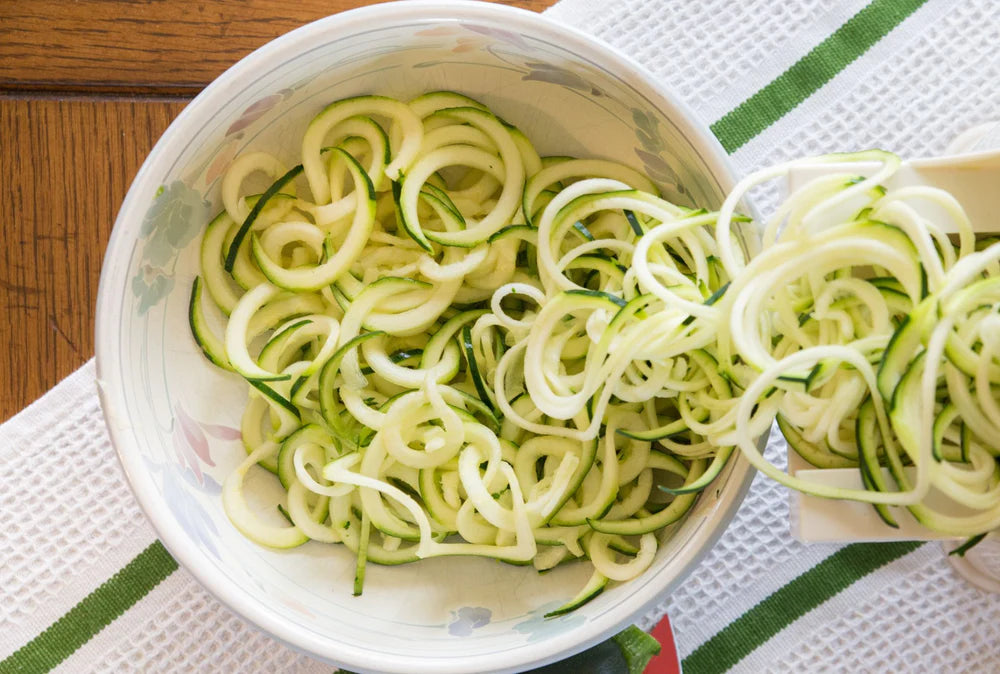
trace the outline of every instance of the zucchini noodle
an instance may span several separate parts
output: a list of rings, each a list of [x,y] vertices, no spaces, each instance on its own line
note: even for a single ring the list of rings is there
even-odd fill
[[[294,547],[309,540],[344,544],[358,560],[355,591],[361,592],[367,562],[393,565],[441,555],[479,555],[543,570],[580,558],[595,566],[590,583],[553,614],[564,613],[598,594],[610,582],[625,582],[649,568],[668,527],[682,518],[732,454],[731,445],[719,453],[708,436],[731,415],[732,386],[719,372],[714,333],[725,320],[716,303],[729,281],[713,231],[716,215],[664,202],[649,179],[626,166],[600,159],[540,158],[525,135],[471,98],[438,91],[406,103],[370,95],[336,102],[321,111],[304,132],[300,165],[288,169],[273,156],[254,151],[236,159],[223,179],[224,211],[211,222],[202,243],[202,273],[192,289],[190,318],[195,339],[212,362],[241,376],[252,386],[242,425],[248,456],[225,482],[223,503],[233,524],[253,541],[273,547]],[[288,521],[249,506],[243,479],[256,465],[274,472],[286,493],[278,508]],[[266,177],[262,194],[251,192],[258,175]]]
[[[222,182],[224,209],[207,227],[201,247],[202,274],[193,284],[189,317],[194,338],[211,362],[242,377],[251,385],[241,429],[248,456],[225,481],[222,501],[234,527],[261,545],[288,548],[310,541],[344,544],[357,559],[355,593],[362,591],[366,564],[403,564],[434,556],[474,555],[545,570],[580,559],[594,566],[589,583],[550,616],[567,612],[599,594],[611,582],[626,582],[648,569],[665,537],[738,451],[766,475],[811,494],[871,502],[886,522],[896,524],[888,506],[906,506],[929,528],[969,537],[1000,526],[1000,244],[977,241],[960,205],[946,193],[923,187],[887,192],[882,184],[901,164],[896,156],[878,151],[825,157],[831,164],[874,159],[880,167],[867,179],[844,172],[815,180],[788,198],[755,236],[735,209],[749,188],[793,169],[794,161],[743,179],[716,214],[668,203],[645,176],[602,159],[541,158],[523,134],[472,98],[436,91],[406,103],[369,95],[336,102],[324,109],[304,131],[300,165],[288,169],[276,158],[256,151],[236,158]],[[766,462],[754,443],[776,421],[793,449],[816,467],[858,467],[865,490],[822,487],[787,474]],[[286,493],[272,513],[248,506],[244,477],[257,467],[273,472]],[[920,211],[930,201],[954,220],[958,245]],[[933,489],[970,511],[962,517],[936,510],[923,501]],[[261,194],[249,187],[263,174]]]
[[[897,527],[896,516],[885,505],[904,506],[927,528],[956,537],[974,537],[1000,527],[1000,363],[1000,244],[986,237],[977,243],[972,224],[952,195],[926,185],[888,191],[881,185],[898,170],[900,159],[888,153],[873,151],[799,161],[814,162],[878,161],[880,167],[868,179],[842,172],[815,179],[789,196],[766,225],[762,249],[735,277],[720,305],[727,318],[717,335],[724,368],[742,390],[729,437],[758,469],[786,485],[813,495],[872,503],[887,525]],[[791,476],[766,461],[752,442],[759,429],[754,423],[765,400],[770,402],[790,448],[818,468],[858,468],[864,490],[833,487]],[[726,251],[728,212],[752,185],[786,174],[798,161],[747,177],[726,200],[715,234]],[[947,215],[956,234],[948,236],[942,223],[924,216],[928,203]],[[738,265],[722,258],[728,270]],[[940,497],[926,498],[933,489]]]

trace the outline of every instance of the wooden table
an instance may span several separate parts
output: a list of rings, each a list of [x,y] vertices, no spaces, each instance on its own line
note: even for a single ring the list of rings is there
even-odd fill
[[[145,0],[137,3],[118,0],[0,0],[0,232],[0,307],[5,311],[0,323],[0,421],[8,419],[94,355],[94,317],[99,275],[106,244],[119,206],[136,171],[158,137],[192,97],[235,61],[274,37],[314,19],[373,2],[369,0],[245,0]],[[510,4],[541,12],[555,0],[506,0]]]

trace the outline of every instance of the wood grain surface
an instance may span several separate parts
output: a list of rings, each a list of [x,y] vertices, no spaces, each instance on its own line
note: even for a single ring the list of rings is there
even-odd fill
[[[7,418],[92,357],[94,309],[103,254],[115,215],[131,181],[150,148],[186,102],[103,100],[78,100],[0,99],[0,181],[4,194],[0,201],[0,220],[4,228],[3,260],[0,264],[0,306],[5,307],[5,320],[0,321],[2,341],[11,344],[0,357],[0,380],[4,383],[0,417]]]
[[[92,357],[96,293],[105,246],[119,206],[135,174],[152,145],[190,98],[232,63],[279,34],[317,18],[373,2],[369,0],[230,1],[222,0],[0,0],[0,222],[3,226],[0,249],[0,343],[6,347],[0,355],[0,421],[6,420]],[[556,0],[518,0],[504,3],[534,10],[544,9]]]
[[[0,0],[0,83],[9,90],[59,92],[144,93],[193,95],[237,60],[269,40],[303,24],[347,8],[375,4],[375,0],[296,0],[292,3],[267,0]],[[540,11],[552,4],[551,0],[517,0],[502,3]]]

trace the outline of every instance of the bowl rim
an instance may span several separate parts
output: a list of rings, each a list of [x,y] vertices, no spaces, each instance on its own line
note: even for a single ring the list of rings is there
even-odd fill
[[[684,579],[723,533],[747,493],[754,474],[741,454],[730,470],[731,487],[721,495],[712,515],[692,535],[672,566],[677,570],[672,580],[655,591],[640,604],[622,602],[582,626],[508,652],[500,662],[495,654],[442,659],[423,658],[418,662],[302,632],[209,563],[202,563],[203,553],[189,542],[188,536],[156,496],[156,488],[136,448],[125,409],[122,371],[116,348],[116,292],[125,287],[125,269],[113,263],[126,253],[137,229],[129,223],[141,222],[143,210],[149,205],[139,199],[154,192],[158,183],[154,170],[187,125],[197,124],[198,113],[224,99],[244,72],[293,54],[299,41],[352,33],[376,22],[394,23],[438,20],[498,23],[549,39],[607,69],[637,89],[676,124],[693,143],[714,178],[727,193],[735,183],[733,170],[720,143],[680,99],[635,61],[608,44],[577,29],[531,11],[510,6],[467,0],[409,0],[383,3],[349,10],[308,23],[268,42],[228,68],[189,103],[158,140],[134,178],[118,212],[103,261],[98,292],[95,328],[97,388],[111,441],[133,494],[165,548],[213,596],[254,626],[299,652],[357,671],[374,671],[403,674],[459,674],[465,672],[511,672],[555,662],[603,641],[661,602],[673,587]]]

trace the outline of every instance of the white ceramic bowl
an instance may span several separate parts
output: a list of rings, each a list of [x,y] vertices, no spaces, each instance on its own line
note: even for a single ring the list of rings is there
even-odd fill
[[[548,620],[542,614],[576,594],[590,572],[578,564],[544,574],[483,559],[441,558],[400,567],[370,567],[363,597],[351,596],[354,561],[347,549],[312,543],[286,552],[263,549],[243,538],[228,521],[220,504],[220,482],[244,455],[238,431],[246,384],[211,367],[189,335],[186,315],[201,229],[220,207],[219,178],[231,159],[245,147],[263,147],[293,165],[305,123],[329,101],[365,92],[405,99],[429,90],[454,89],[477,98],[524,131],[542,153],[608,157],[633,165],[660,183],[667,199],[711,208],[718,206],[732,182],[722,149],[704,126],[635,64],[591,38],[532,13],[498,5],[415,1],[385,4],[348,12],[307,25],[267,44],[226,71],[180,114],[154,148],[132,185],[115,224],[102,272],[97,315],[97,361],[102,401],[112,439],[135,494],[169,551],[209,590],[239,614],[285,643],[352,670],[443,674],[463,672],[518,671],[558,660],[607,638],[655,607],[715,541],[742,499],[750,478],[745,462],[734,462],[659,552],[651,569],[637,580],[613,588],[572,614]]]

